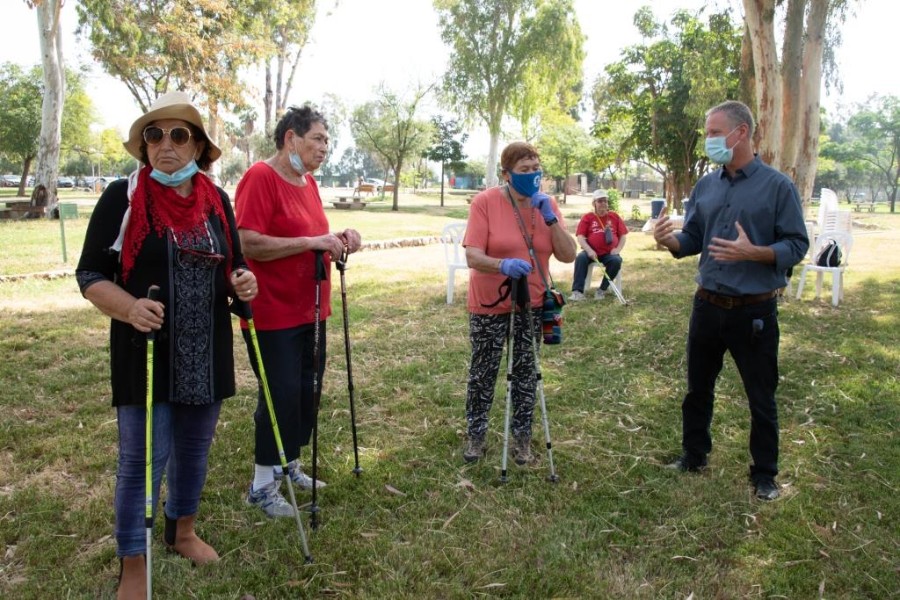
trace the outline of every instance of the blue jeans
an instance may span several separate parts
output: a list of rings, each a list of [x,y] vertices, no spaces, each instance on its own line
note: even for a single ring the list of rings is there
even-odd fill
[[[205,405],[190,405],[167,403],[154,404],[153,411],[153,511],[155,516],[162,476],[167,475],[168,496],[165,506],[165,513],[170,519],[196,514],[207,473],[207,459],[221,407],[221,401]],[[144,554],[146,549],[145,504],[145,437],[146,407],[142,405],[117,406],[119,441],[119,452],[115,499],[117,553],[119,557]]]
[[[585,282],[589,265],[593,262],[585,251],[581,251],[577,256],[575,262],[572,291],[584,292]],[[623,262],[620,254],[607,254],[599,257],[598,258],[605,268],[609,279],[614,281],[620,270]],[[604,277],[598,289],[605,290],[609,287],[609,281]]]
[[[778,383],[778,351],[780,334],[777,317],[777,301],[773,299],[762,303],[731,309],[717,307],[695,296],[689,328],[687,347],[687,376],[688,390],[682,402],[683,431],[682,446],[685,453],[691,460],[700,460],[712,450],[711,425],[713,414],[715,384],[723,365],[724,354],[727,350],[732,356],[742,380],[749,405],[751,420],[749,447],[753,463],[750,467],[751,478],[755,481],[762,478],[774,478],[778,472],[779,438],[778,414],[775,394]]]

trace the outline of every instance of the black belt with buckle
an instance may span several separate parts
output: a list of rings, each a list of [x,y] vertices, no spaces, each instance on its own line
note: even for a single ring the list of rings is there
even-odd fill
[[[696,296],[715,306],[726,309],[730,309],[762,303],[772,299],[776,297],[777,291],[772,291],[763,293],[738,296],[719,295],[702,288],[697,289]]]

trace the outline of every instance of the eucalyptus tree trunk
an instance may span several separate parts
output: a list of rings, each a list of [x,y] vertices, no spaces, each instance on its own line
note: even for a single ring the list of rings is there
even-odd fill
[[[758,131],[758,141],[757,150],[762,160],[776,169],[781,170],[782,118],[782,99],[780,73],[775,34],[774,29],[776,0],[743,0],[746,23],[750,34],[756,84],[756,112]]]
[[[817,167],[820,121],[820,100],[826,24],[829,13],[829,0],[810,0],[810,9],[808,14],[803,55],[803,77],[800,92],[799,144],[795,167],[795,183],[805,204],[812,196]]]
[[[64,67],[59,25],[62,0],[44,0],[35,4],[38,24],[43,73],[43,84],[42,119],[35,175],[35,191],[42,190],[43,197],[32,196],[32,205],[38,205],[38,201],[45,203],[47,216],[51,214],[58,202],[57,193],[57,184],[61,135],[61,125],[64,100]]]
[[[803,69],[804,47],[803,40],[805,11],[807,0],[788,0],[781,69],[782,99],[782,158],[783,172],[796,181],[796,164],[798,151],[802,135],[800,114],[801,110],[801,90]]]
[[[485,177],[485,188],[496,186],[498,182],[498,157],[499,135],[499,129],[497,132],[491,131],[490,138],[489,151],[487,161]]]

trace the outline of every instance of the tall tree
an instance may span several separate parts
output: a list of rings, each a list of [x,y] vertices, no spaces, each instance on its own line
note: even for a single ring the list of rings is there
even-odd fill
[[[834,70],[833,49],[841,42],[838,24],[844,20],[852,0],[753,0],[743,0],[744,13],[747,33],[745,40],[750,46],[753,69],[746,72],[751,73],[755,92],[755,105],[758,124],[756,136],[757,148],[763,160],[793,178],[805,203],[812,195],[816,171],[820,130],[820,96],[824,70]],[[778,57],[776,27],[778,22],[784,22],[782,58]],[[785,11],[783,19],[779,18],[778,9],[784,5]]]
[[[547,119],[544,123],[542,134],[538,139],[538,146],[541,156],[541,165],[546,177],[553,178],[557,181],[557,191],[562,186],[563,198],[562,202],[566,203],[568,191],[568,178],[570,174],[587,170],[590,166],[592,151],[592,139],[585,130],[568,115],[558,115],[553,119]]]
[[[886,192],[891,212],[895,212],[897,196],[900,189],[900,99],[895,96],[880,97],[876,96],[860,107],[847,121],[842,143],[828,145],[826,155],[851,165],[861,163],[855,170],[863,175],[867,170]]]
[[[220,104],[239,106],[243,102],[244,87],[239,77],[240,69],[256,61],[265,44],[256,37],[251,25],[253,14],[241,0],[81,0],[77,7],[79,18],[78,34],[86,34],[91,43],[93,56],[111,75],[123,81],[142,110],[146,112],[157,97],[171,90],[182,90],[203,95],[214,118]]]
[[[487,161],[487,184],[493,186],[497,181],[497,165],[499,137],[504,116],[513,115],[525,125],[541,105],[554,102],[563,110],[569,111],[577,101],[577,92],[580,88],[583,58],[583,37],[571,0],[433,0],[438,13],[442,39],[450,48],[450,59],[443,86],[446,102],[460,114],[471,115],[486,123],[491,137]]]
[[[27,5],[36,10],[43,71],[43,81],[41,122],[34,190],[32,194],[32,205],[42,205],[52,209],[58,201],[56,192],[57,188],[61,133],[61,123],[65,90],[64,62],[60,31],[60,16],[63,0],[26,0]],[[49,210],[45,214],[52,214]]]
[[[379,156],[386,168],[393,171],[394,182],[392,211],[399,211],[398,198],[401,172],[407,161],[412,157],[420,155],[431,139],[432,135],[431,123],[417,119],[417,113],[420,103],[431,88],[419,88],[412,92],[410,98],[404,98],[382,86],[377,90],[377,99],[357,107],[353,112],[351,119],[351,130],[358,146]]]
[[[658,172],[665,179],[667,200],[677,208],[706,167],[706,160],[699,147],[705,111],[723,98],[734,97],[738,89],[741,33],[726,13],[711,14],[705,22],[685,11],[676,11],[669,23],[657,21],[648,6],[635,13],[634,21],[645,43],[623,49],[622,60],[606,67],[606,76],[595,85],[594,98],[599,118],[594,125],[594,134],[603,136],[610,132],[630,131],[620,150]],[[616,154],[606,150],[607,159]]]
[[[316,14],[316,0],[254,0],[249,3],[247,13],[252,15],[254,35],[267,43],[263,46],[261,59],[264,66],[265,86],[263,97],[264,111],[264,131],[268,133],[274,131],[274,124],[285,111],[287,99],[291,91],[295,74],[300,62],[302,52],[309,39],[309,35],[315,22]]]
[[[21,174],[18,196],[25,196],[25,183],[29,176],[32,164],[38,155],[41,139],[43,73],[41,67],[36,66],[27,71],[11,63],[5,63],[0,68],[0,116],[0,151],[18,162]],[[86,152],[91,145],[89,127],[93,120],[93,109],[90,100],[85,92],[80,74],[66,70],[66,95],[61,119],[60,152],[68,154]]]
[[[441,185],[440,206],[444,207],[444,190],[445,170],[448,165],[461,165],[466,158],[463,148],[468,136],[463,132],[459,123],[453,119],[445,120],[439,114],[431,118],[434,134],[431,145],[423,153],[423,157],[429,160],[440,163],[441,167],[440,177]]]

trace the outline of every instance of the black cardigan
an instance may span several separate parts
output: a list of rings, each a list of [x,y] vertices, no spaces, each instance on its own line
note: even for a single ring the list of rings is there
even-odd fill
[[[91,216],[82,252],[76,272],[82,293],[98,280],[96,274],[117,284],[136,297],[146,297],[149,286],[154,284],[160,287],[159,299],[166,307],[163,327],[156,334],[154,366],[154,402],[177,401],[172,395],[170,374],[173,368],[170,329],[173,323],[172,309],[175,301],[169,261],[170,252],[168,236],[158,236],[152,226],[136,259],[126,284],[122,282],[119,253],[110,249],[118,235],[123,216],[128,206],[127,193],[127,180],[119,180],[110,184],[100,198]],[[213,213],[207,218],[218,248],[227,256],[215,269],[212,326],[212,356],[211,395],[200,403],[211,403],[235,395],[232,327],[229,307],[230,285],[226,278],[225,265],[230,263],[232,270],[246,267],[241,251],[235,220],[228,195],[217,187],[231,235],[232,255],[228,255],[229,248],[220,219]],[[112,318],[110,329],[110,347],[112,402],[113,406],[145,404],[146,397],[147,337],[127,323]]]

